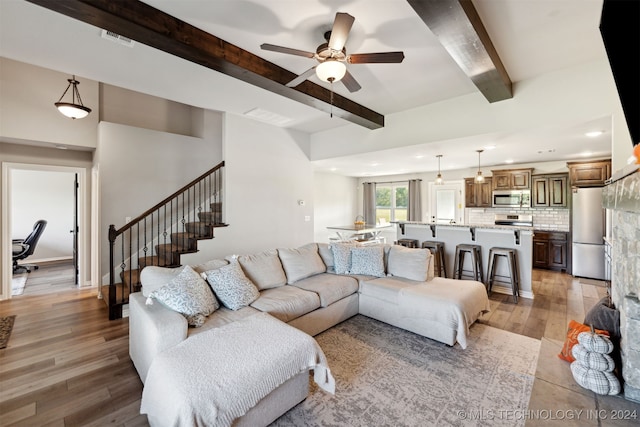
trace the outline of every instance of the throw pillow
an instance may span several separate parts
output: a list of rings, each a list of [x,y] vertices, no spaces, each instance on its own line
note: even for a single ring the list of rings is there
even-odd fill
[[[318,249],[317,244],[313,243],[294,249],[278,249],[278,253],[286,274],[288,284],[292,284],[300,280],[317,274],[326,272],[326,267],[318,253]]]
[[[334,264],[334,269],[336,274],[347,274],[351,267],[351,248],[356,247],[356,242],[337,242],[330,245],[333,254]]]
[[[385,277],[384,260],[384,250],[382,246],[378,245],[374,246],[351,247],[351,266],[349,274],[381,277]]]
[[[565,341],[560,353],[559,352],[558,357],[566,361],[570,362],[574,362],[575,358],[573,357],[572,350],[573,346],[578,343],[578,335],[583,332],[587,332],[591,330],[591,327],[580,323],[574,320],[571,320],[568,325],[568,329]],[[597,329],[595,331],[596,333],[608,336],[610,334],[606,331]]]
[[[256,254],[238,256],[237,259],[246,275],[256,286],[260,290],[268,289],[278,287],[286,284],[287,280],[280,259],[276,250],[269,250],[264,252]]]
[[[318,247],[318,252],[324,263],[326,267],[326,272],[335,272],[334,265],[334,260],[332,251],[330,245],[326,243],[317,243]]]
[[[259,292],[255,285],[246,277],[237,261],[235,261],[218,269],[206,271],[204,274],[216,295],[225,307],[235,311],[250,304],[260,296]]]
[[[430,272],[430,259],[432,255],[429,249],[408,248],[399,245],[395,245],[389,250],[387,271],[389,275],[401,277],[412,280],[423,282],[430,280],[434,277]]]
[[[152,304],[154,298],[167,307],[184,315],[187,321],[190,326],[199,327],[204,324],[206,317],[219,308],[219,304],[208,285],[197,272],[188,265],[166,285],[152,292],[147,300],[147,304]]]
[[[585,317],[584,323],[588,325],[592,325],[596,328],[609,331],[611,337],[618,340],[620,336],[620,313],[613,305],[609,296],[605,296],[595,305],[588,311]]]

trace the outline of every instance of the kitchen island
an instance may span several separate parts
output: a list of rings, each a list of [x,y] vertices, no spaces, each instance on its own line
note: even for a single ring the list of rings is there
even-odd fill
[[[486,282],[488,281],[489,250],[493,247],[511,248],[517,251],[520,279],[520,289],[519,296],[527,298],[533,298],[532,283],[532,262],[533,228],[526,226],[455,224],[443,224],[407,221],[398,223],[397,239],[417,239],[421,245],[423,241],[437,241],[444,242],[447,273],[447,277],[453,277],[453,270],[456,245],[461,244],[472,244],[479,245],[482,249],[483,274]],[[508,276],[507,261],[503,258],[497,262],[496,275]],[[508,284],[494,283],[492,291],[512,295],[512,289]],[[465,258],[464,270],[472,270],[470,256]]]

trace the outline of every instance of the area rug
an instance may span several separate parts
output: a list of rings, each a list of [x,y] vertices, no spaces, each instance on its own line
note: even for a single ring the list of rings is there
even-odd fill
[[[316,339],[324,351],[336,381],[336,392],[333,397],[311,384],[311,391],[307,399],[274,422],[273,426],[427,426],[460,425],[522,426],[532,389],[541,341],[480,324],[472,325],[468,348],[464,350],[457,345],[452,347],[385,324],[363,316],[358,315],[317,336]]]
[[[0,317],[0,349],[6,348],[10,337],[16,316],[12,315],[7,317]]]
[[[22,295],[27,281],[28,276],[25,272],[25,274],[14,275],[12,278],[12,296],[18,295]]]

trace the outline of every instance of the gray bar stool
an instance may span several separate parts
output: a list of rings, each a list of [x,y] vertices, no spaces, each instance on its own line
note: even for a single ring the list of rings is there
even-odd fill
[[[404,246],[410,248],[418,248],[419,246],[419,240],[415,239],[411,239],[405,238],[403,239],[399,239],[397,242],[398,245]]]
[[[422,248],[429,248],[434,257],[434,265],[435,275],[442,277],[447,278],[446,267],[445,255],[444,250],[444,242],[432,241],[424,241],[421,245]]]
[[[509,280],[502,283],[509,283],[512,289],[515,304],[518,302],[519,286],[519,271],[517,257],[517,250],[509,248],[492,247],[489,252],[488,281],[488,292],[491,293],[492,286],[495,281],[502,282],[501,280],[496,280],[496,277]],[[505,257],[508,263],[509,276],[496,275],[496,266],[498,257]]]
[[[484,277],[482,265],[481,245],[465,244],[458,244],[456,247],[453,275],[453,279],[461,279],[465,273],[470,273],[470,270],[463,270],[465,255],[468,253],[471,257],[472,270],[473,274],[465,274],[471,277],[471,279],[484,283]]]

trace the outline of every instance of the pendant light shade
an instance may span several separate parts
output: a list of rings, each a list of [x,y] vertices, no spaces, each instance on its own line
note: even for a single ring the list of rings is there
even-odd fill
[[[67,117],[74,119],[86,117],[91,111],[91,109],[83,105],[77,86],[79,83],[73,75],[72,79],[68,79],[69,84],[58,101],[54,104],[60,112]],[[63,99],[69,90],[71,87],[71,102],[63,102]]]
[[[316,73],[319,79],[328,82],[337,82],[343,78],[346,72],[346,67],[344,63],[334,59],[330,58],[319,64],[316,68]]]
[[[478,153],[478,169],[477,174],[475,178],[475,182],[477,183],[481,183],[484,182],[484,177],[480,168],[480,154],[484,151],[482,150],[476,150]]]
[[[443,185],[444,183],[441,173],[440,164],[440,160],[443,155],[439,155],[435,156],[438,158],[438,173],[434,183],[436,184],[434,185]]]

